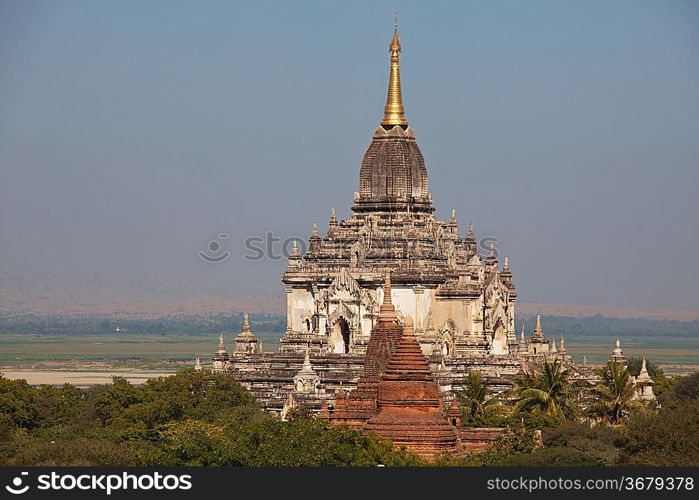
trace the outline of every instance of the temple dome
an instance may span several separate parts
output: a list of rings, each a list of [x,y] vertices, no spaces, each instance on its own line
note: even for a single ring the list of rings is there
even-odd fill
[[[372,141],[364,156],[360,172],[360,184],[353,208],[354,212],[391,212],[402,211],[433,212],[428,187],[427,173],[423,156],[416,142],[413,131],[408,124],[402,99],[400,72],[400,55],[401,49],[396,22],[394,26],[393,38],[389,46],[390,58],[390,71],[387,97],[383,120],[373,135]]]
[[[413,203],[432,205],[428,192],[428,181],[424,158],[418,146],[412,128],[404,129],[397,125],[388,130],[383,127],[378,127],[373,136],[372,141],[364,156],[360,171],[360,189],[357,204]]]

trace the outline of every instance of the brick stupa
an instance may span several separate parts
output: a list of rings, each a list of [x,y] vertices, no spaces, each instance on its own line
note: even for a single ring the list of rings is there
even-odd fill
[[[345,425],[357,430],[361,430],[363,426],[377,411],[378,386],[380,378],[385,370],[403,332],[402,328],[398,320],[395,308],[392,303],[390,278],[386,278],[384,285],[384,299],[379,311],[378,321],[372,330],[365,357],[363,374],[358,381],[356,390],[351,391],[346,398],[343,391],[337,395],[332,416],[328,413],[324,413],[318,417],[331,419],[331,426]]]
[[[406,317],[403,334],[398,341],[394,352],[378,384],[377,414],[370,418],[364,426],[362,431],[391,439],[396,446],[404,446],[409,450],[425,458],[431,458],[440,452],[456,450],[457,436],[456,428],[449,424],[443,414],[440,390],[432,375],[427,361],[416,339],[411,317]]]

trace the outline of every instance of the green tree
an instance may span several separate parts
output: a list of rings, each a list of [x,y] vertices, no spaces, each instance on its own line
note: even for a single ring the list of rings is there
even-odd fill
[[[134,444],[130,443],[117,443],[108,439],[78,437],[78,438],[49,440],[38,438],[25,439],[14,455],[5,465],[22,466],[133,466],[140,465]]]
[[[635,388],[626,365],[609,360],[605,369],[598,370],[597,374],[603,379],[592,389],[594,400],[587,410],[589,415],[596,418],[601,422],[612,425],[617,425],[632,409],[644,407],[644,403],[635,399]]]
[[[546,448],[570,449],[576,451],[593,460],[598,465],[605,465],[610,466],[617,465],[619,461],[620,448],[626,441],[623,432],[619,428],[595,425],[591,426],[587,423],[569,423],[556,427],[543,430],[543,441]]]
[[[628,357],[627,360],[627,365],[629,373],[633,376],[638,376],[640,372],[642,364],[642,358],[638,357]],[[665,376],[663,371],[660,367],[649,360],[646,360],[646,366],[649,376],[654,380]]]
[[[466,466],[486,466],[507,465],[508,458],[517,455],[528,455],[535,449],[536,445],[533,431],[529,429],[520,421],[506,428],[491,447],[479,453],[470,453],[462,458],[454,459],[455,464]]]
[[[686,402],[697,400],[699,397],[699,372],[695,372],[687,376],[677,377],[672,393],[673,398],[679,401]]]
[[[577,393],[577,388],[570,382],[568,370],[564,369],[561,361],[557,358],[551,361],[545,361],[537,372],[527,374],[515,380],[513,390],[515,397],[515,411],[539,411],[546,416],[562,420],[575,420],[581,412],[576,401]]]
[[[30,386],[25,380],[11,380],[6,378],[0,374],[0,414],[8,416],[8,423],[19,428],[32,429],[42,424],[41,406],[35,389]]]
[[[233,378],[227,375],[206,371],[198,371],[191,368],[187,368],[172,376],[148,380],[143,386],[149,401],[156,401],[160,399],[166,399],[180,406],[182,417],[199,419],[211,422],[218,420],[225,420],[230,412],[242,406],[258,407],[254,397],[248,392]]]
[[[457,402],[465,409],[467,420],[475,419],[483,415],[483,411],[487,403],[487,385],[479,373],[475,371],[470,371],[461,387],[461,390],[456,392]]]
[[[131,385],[127,380],[121,377],[114,377],[111,385],[105,386],[101,392],[95,396],[93,404],[95,416],[103,425],[109,425],[117,418],[119,418],[124,410],[132,405],[142,402],[145,397],[143,390],[141,387]]]
[[[187,368],[171,376],[151,379],[140,386],[133,386],[121,379],[115,379],[114,383],[95,397],[94,408],[99,422],[114,431],[120,439],[144,439],[154,441],[159,440],[159,432],[169,423],[193,419],[208,422],[223,422],[233,417],[240,421],[244,416],[254,418],[254,413],[261,413],[253,397],[241,387],[239,383],[230,376]],[[241,411],[244,407],[248,412]]]
[[[243,465],[233,459],[232,443],[226,436],[222,426],[197,420],[184,420],[186,421],[169,423],[160,433],[161,439],[157,447],[145,447],[138,451],[138,455],[144,463],[150,466],[210,466]]]
[[[390,466],[413,465],[422,465],[426,463],[415,455],[404,450],[396,450],[389,442],[373,436],[368,436],[344,427],[328,428],[325,423],[314,419],[300,419],[284,422],[273,419],[245,425],[234,424],[227,427],[225,432],[229,440],[234,444],[230,461],[248,466],[375,466],[379,464]]]
[[[75,429],[82,426],[87,405],[87,394],[85,390],[76,387],[69,384],[65,384],[59,387],[44,385],[34,389],[40,406],[40,411],[43,421],[42,425],[47,427],[51,426],[61,429]]]
[[[647,409],[636,410],[630,415],[626,424],[626,434],[628,441],[622,448],[621,462],[630,465],[665,466],[699,466],[699,400],[695,400],[662,408],[658,413]]]

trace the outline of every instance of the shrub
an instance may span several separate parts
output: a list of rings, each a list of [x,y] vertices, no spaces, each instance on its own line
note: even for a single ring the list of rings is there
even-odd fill
[[[36,439],[32,439],[17,449],[15,456],[8,461],[7,465],[38,466],[134,466],[141,465],[134,446],[128,443],[118,443],[105,439],[94,439],[79,438],[71,440],[58,440],[48,441]]]
[[[699,466],[699,400],[695,400],[689,403],[663,408],[657,414],[649,410],[635,412],[629,419],[627,426],[627,433],[628,441],[622,450],[621,461],[626,464],[656,466]]]
[[[699,372],[695,372],[687,376],[677,377],[672,393],[674,399],[685,402],[696,400],[699,398]]]
[[[543,434],[544,446],[554,448],[565,448],[578,451],[584,455],[593,459],[600,465],[616,465],[619,460],[619,446],[624,445],[625,439],[619,429],[605,426],[591,426],[585,423],[571,423],[554,428],[544,430]]]

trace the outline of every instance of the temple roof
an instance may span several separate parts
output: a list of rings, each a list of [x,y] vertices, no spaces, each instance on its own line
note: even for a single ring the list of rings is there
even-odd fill
[[[356,201],[355,211],[365,211],[370,208],[386,211],[391,209],[385,205],[391,203],[410,204],[411,209],[426,211],[431,205],[431,199],[428,192],[428,179],[424,158],[418,146],[412,129],[396,126],[388,130],[378,127],[364,156],[360,171],[359,197]]]
[[[241,331],[235,341],[256,341],[256,337],[252,332],[250,327],[249,316],[248,312],[243,312],[243,322]]]
[[[461,417],[461,412],[459,407],[458,404],[456,395],[454,393],[454,396],[451,401],[450,406],[447,412],[447,416],[450,417]]]
[[[400,77],[400,55],[401,47],[398,37],[397,24],[394,24],[393,38],[389,47],[390,53],[390,74],[387,98],[383,119],[373,135],[372,141],[363,159],[360,174],[360,186],[359,195],[354,211],[388,211],[412,209],[431,212],[431,200],[428,193],[427,172],[422,154],[415,140],[413,132],[405,118]]]
[[[536,324],[534,332],[530,338],[530,342],[539,343],[548,343],[549,339],[545,335],[541,326],[541,314],[537,314],[536,319]]]
[[[309,375],[316,376],[317,374],[313,368],[312,364],[310,360],[310,354],[308,346],[305,353],[304,361],[301,369],[297,375]]]

